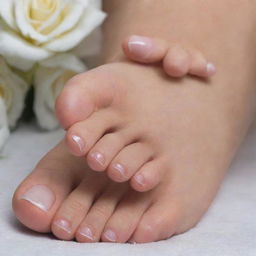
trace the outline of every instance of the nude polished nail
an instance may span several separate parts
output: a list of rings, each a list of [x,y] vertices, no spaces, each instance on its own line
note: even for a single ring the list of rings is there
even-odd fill
[[[79,153],[83,154],[85,150],[85,143],[83,139],[79,136],[75,135],[73,135],[72,138],[73,142],[76,144],[80,152]]]
[[[142,58],[146,58],[152,52],[153,44],[152,40],[150,38],[134,35],[135,36],[131,36],[128,43],[128,47],[130,52],[138,57]]]
[[[40,209],[46,212],[50,210],[55,201],[55,196],[54,194],[47,186],[43,185],[36,185],[34,186],[33,186],[24,193],[20,198],[20,199],[25,200],[29,202]]]

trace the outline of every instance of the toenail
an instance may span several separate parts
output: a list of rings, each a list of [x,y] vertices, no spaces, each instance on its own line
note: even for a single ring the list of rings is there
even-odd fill
[[[133,35],[135,36],[131,36],[128,43],[129,51],[138,55],[142,58],[146,58],[151,53],[152,47],[153,44],[151,39],[146,37],[139,36]]]
[[[125,176],[126,172],[126,171],[124,167],[122,166],[124,165],[118,164],[114,164],[113,167],[117,172],[118,170],[118,172],[122,177],[126,177],[126,174]]]
[[[99,164],[103,166],[105,163],[105,158],[104,157],[101,153],[95,152],[91,154],[91,157],[95,159]]]
[[[84,153],[85,149],[85,144],[84,140],[80,137],[76,135],[74,135],[73,134],[72,139],[78,147],[80,152],[83,153]]]
[[[143,186],[147,183],[145,183],[145,179],[143,175],[141,174],[137,175],[135,177],[136,182],[142,186]]]
[[[43,185],[35,185],[26,191],[20,198],[29,202],[35,206],[46,212],[50,210],[55,201],[55,196],[53,192],[47,187]]]
[[[207,72],[209,76],[210,74],[210,76],[215,74],[216,72],[216,68],[214,64],[210,63],[208,63],[206,69],[207,67]]]
[[[95,238],[90,228],[86,227],[82,227],[84,228],[80,228],[79,233],[80,234],[83,236],[84,236],[91,240],[95,240]]]
[[[71,225],[69,221],[62,219],[60,219],[56,221],[55,220],[54,225],[61,229],[70,234],[72,231]]]
[[[104,233],[104,237],[108,240],[112,242],[116,242],[117,241],[117,237],[115,233],[116,232],[111,231],[113,230],[108,230]]]

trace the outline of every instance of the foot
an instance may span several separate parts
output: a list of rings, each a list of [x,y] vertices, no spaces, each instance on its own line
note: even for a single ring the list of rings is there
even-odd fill
[[[80,242],[94,242],[98,241],[119,242],[130,241],[140,243],[157,241],[185,231],[193,227],[205,212],[213,199],[229,164],[252,118],[251,104],[252,94],[244,84],[240,87],[233,84],[237,97],[233,97],[232,102],[228,101],[233,93],[223,87],[231,78],[215,76],[218,80],[214,79],[211,84],[188,78],[181,84],[177,81],[166,80],[156,68],[128,63],[117,63],[106,65],[72,78],[58,101],[57,110],[64,127],[69,128],[66,139],[70,148],[79,155],[88,154],[87,161],[94,170],[107,170],[107,174],[114,180],[121,182],[129,180],[133,188],[138,191],[153,190],[143,193],[136,192],[126,183],[111,182],[104,174],[91,171],[86,166],[83,158],[76,158],[68,153],[64,142],[60,144],[48,154],[18,188],[13,199],[13,206],[16,216],[25,226],[40,232],[52,232],[60,239],[68,240],[75,239]]]
[[[180,78],[188,74],[196,76],[203,78],[208,78],[212,76],[216,73],[216,67],[212,63],[207,61],[204,55],[198,50],[191,47],[186,48],[179,45],[169,45],[167,41],[162,39],[153,38],[138,36],[132,36],[123,41],[123,50],[128,58],[139,63],[150,64],[162,62],[163,68],[166,74],[172,77]]]

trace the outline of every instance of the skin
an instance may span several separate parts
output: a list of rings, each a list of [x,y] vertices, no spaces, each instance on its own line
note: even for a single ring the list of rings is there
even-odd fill
[[[255,3],[251,1],[209,1],[188,0],[184,2],[176,0],[163,0],[160,6],[154,0],[142,1],[129,1],[107,0],[105,8],[110,13],[104,28],[105,44],[103,52],[104,65],[87,73],[79,75],[70,80],[56,103],[56,111],[62,126],[68,129],[66,139],[50,151],[38,164],[34,171],[23,181],[14,194],[13,203],[14,212],[19,220],[28,227],[39,232],[53,232],[57,238],[67,240],[75,239],[80,242],[125,242],[129,241],[141,243],[161,240],[186,231],[196,225],[210,205],[233,158],[255,115],[255,57],[253,53],[255,46]],[[210,80],[201,80],[190,77],[179,80],[170,79],[158,65],[146,66],[124,61],[120,46],[124,38],[132,34],[139,34],[187,44],[202,50],[207,59],[211,59],[218,67],[219,72]],[[52,205],[44,212],[23,197],[24,193],[36,185],[45,185],[52,193]],[[88,152],[87,159],[76,157],[69,153],[67,146],[72,147],[72,135],[81,136],[85,142],[84,146]],[[131,173],[130,182],[119,183],[111,181],[108,176],[117,181],[120,177],[113,165],[117,163],[121,164]],[[95,169],[101,164],[92,156],[96,151],[104,154],[107,173],[98,173],[90,170],[86,162]],[[229,11],[233,8],[241,10],[240,15],[234,15]],[[135,178],[139,173],[145,178],[143,182]],[[89,228],[91,236],[85,235]],[[64,229],[59,223],[65,223]],[[120,26],[112,29],[114,24]],[[132,12],[134,19],[130,19]]]

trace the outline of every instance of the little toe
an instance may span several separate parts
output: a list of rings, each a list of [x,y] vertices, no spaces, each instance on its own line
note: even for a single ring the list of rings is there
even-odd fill
[[[115,125],[117,121],[117,117],[112,113],[108,110],[103,110],[93,114],[92,116],[85,120],[80,122],[75,123],[74,125],[70,127],[66,134],[66,143],[71,153],[77,156],[85,156],[89,151],[95,144],[107,131],[112,129]]]
[[[82,121],[88,118],[91,114],[99,109],[104,108],[108,106],[112,103],[113,99],[114,92],[112,79],[108,73],[103,70],[105,68],[99,67],[92,70],[75,76],[67,82],[65,87],[57,99],[55,107],[57,117],[59,120],[63,128],[68,129],[69,127],[77,122]]]
[[[27,227],[35,231],[42,232],[50,232],[51,221],[55,213],[63,201],[71,191],[78,177],[76,173],[81,167],[81,161],[76,159],[76,160],[65,150],[64,143],[61,143],[46,155],[39,163],[35,169],[21,184],[17,189],[13,197],[13,209],[16,216],[19,220],[22,223]],[[62,159],[61,162],[57,160]]]
[[[123,44],[123,49],[126,56],[132,60],[136,61],[140,63],[154,63],[158,62],[162,60],[166,54],[168,49],[168,45],[166,41],[161,39],[142,36],[133,35],[126,39]]]
[[[189,74],[205,78],[212,76],[216,73],[216,68],[214,64],[212,63],[207,61],[205,57],[200,51],[193,49],[191,51],[190,49],[191,60],[191,64],[189,70]]]
[[[145,212],[138,225],[133,235],[130,240],[131,242],[140,243],[147,243],[154,242],[166,239],[174,235],[176,232],[180,220],[179,211],[177,205],[170,200],[170,197],[165,199],[157,202],[151,205],[149,209]]]
[[[151,202],[150,196],[147,194],[138,193],[132,190],[129,190],[117,207],[111,217],[108,221],[105,227],[101,237],[102,241],[107,242],[114,242],[123,243],[127,242],[132,235],[136,228],[142,216],[149,206]]]
[[[129,145],[122,149],[119,153],[113,160],[108,169],[108,176],[113,180],[117,182],[124,182],[129,180],[140,168],[142,166],[153,157],[153,151],[147,144],[138,142]]]
[[[54,235],[60,239],[65,240],[72,240],[78,227],[82,221],[84,217],[89,210],[95,198],[100,192],[102,188],[107,181],[104,176],[96,177],[96,174],[91,174],[84,177],[84,178],[77,188],[71,192],[61,205],[54,217],[52,224],[52,231]]]
[[[106,223],[113,213],[118,203],[122,197],[128,186],[119,186],[121,184],[111,183],[97,199],[93,204],[91,208],[77,230],[76,235],[76,240],[79,242],[87,242],[91,243],[100,241],[101,235]]]
[[[133,189],[140,192],[145,192],[150,190],[154,188],[160,183],[163,178],[163,176],[166,172],[168,168],[167,162],[161,159],[153,159],[153,160],[146,163],[139,169],[135,175],[131,178],[130,183]]]
[[[163,61],[163,67],[166,73],[172,77],[178,77],[176,78],[182,77],[188,74],[189,68],[191,64],[191,59],[190,55],[186,49],[178,45],[174,46],[171,46],[168,51]]]

